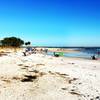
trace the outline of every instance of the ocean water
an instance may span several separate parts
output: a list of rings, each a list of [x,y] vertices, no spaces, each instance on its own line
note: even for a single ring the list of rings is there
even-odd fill
[[[91,56],[95,55],[96,58],[100,58],[100,47],[92,47],[90,48],[69,48],[71,49],[80,51],[78,52],[64,53],[64,57],[72,57],[83,58],[90,59],[91,57]],[[48,52],[48,55],[52,55],[53,57],[53,52]],[[68,48],[63,48],[66,49],[70,49]]]

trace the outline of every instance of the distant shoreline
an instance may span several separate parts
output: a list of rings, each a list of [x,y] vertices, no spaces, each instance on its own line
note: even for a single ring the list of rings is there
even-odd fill
[[[73,47],[75,46],[69,47],[65,46],[67,47],[63,46],[32,46],[30,47],[39,48],[100,48],[100,46],[93,46],[87,47],[89,46],[84,47],[80,46],[80,47],[77,46]],[[23,46],[20,48],[26,48],[28,46]]]

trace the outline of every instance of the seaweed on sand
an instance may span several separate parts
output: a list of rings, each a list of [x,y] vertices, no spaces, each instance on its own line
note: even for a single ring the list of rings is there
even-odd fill
[[[76,95],[80,96],[81,94],[74,91],[72,91],[68,93],[71,93],[72,95]]]
[[[20,81],[23,82],[33,82],[33,80],[37,79],[38,76],[34,75],[35,76],[29,75],[24,75],[24,78]]]

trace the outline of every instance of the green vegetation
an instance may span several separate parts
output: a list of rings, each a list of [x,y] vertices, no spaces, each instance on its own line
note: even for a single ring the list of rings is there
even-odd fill
[[[23,45],[24,43],[24,41],[19,38],[13,37],[8,37],[4,38],[4,39],[0,41],[0,43],[2,46],[13,47],[19,47]]]
[[[29,42],[25,42],[25,44],[26,46],[31,44],[31,42],[27,41]]]

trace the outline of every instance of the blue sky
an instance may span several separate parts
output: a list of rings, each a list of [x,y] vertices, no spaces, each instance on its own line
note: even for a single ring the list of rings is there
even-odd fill
[[[48,46],[100,46],[100,0],[0,0],[0,38],[2,38],[12,36],[20,37],[26,41],[31,41],[33,45]]]

